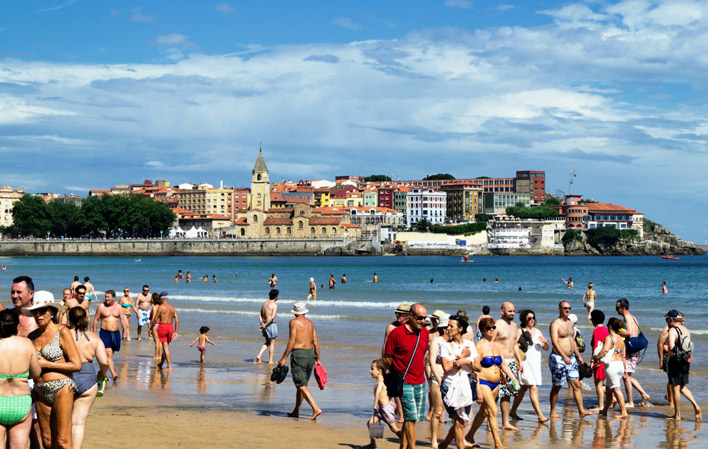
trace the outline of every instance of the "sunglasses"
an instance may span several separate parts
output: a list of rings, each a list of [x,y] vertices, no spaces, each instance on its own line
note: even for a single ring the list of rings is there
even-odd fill
[[[492,330],[496,330],[497,327],[495,326],[489,326],[485,327],[486,332],[487,331]]]
[[[571,307],[563,307],[560,309],[565,310],[571,310]]]
[[[531,320],[535,320],[536,319],[535,316],[530,316],[532,317],[527,317],[527,321]]]
[[[124,290],[124,292],[128,292],[131,290]]]
[[[423,316],[412,315],[419,321],[423,321],[427,319],[428,318],[427,315]]]

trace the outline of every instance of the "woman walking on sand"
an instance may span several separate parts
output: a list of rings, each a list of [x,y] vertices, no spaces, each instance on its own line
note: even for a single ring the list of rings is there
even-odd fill
[[[536,323],[536,314],[531,310],[525,310],[520,313],[521,328],[517,330],[517,340],[526,336],[531,335],[531,342],[529,343],[523,363],[523,371],[519,374],[519,379],[521,387],[519,393],[515,398],[510,412],[510,416],[516,419],[520,419],[517,414],[517,410],[527,390],[528,390],[533,408],[537,415],[538,421],[542,423],[551,419],[544,416],[539,405],[538,386],[542,384],[542,371],[541,367],[542,355],[542,351],[547,351],[550,347],[549,343],[544,337],[539,329],[535,327]]]

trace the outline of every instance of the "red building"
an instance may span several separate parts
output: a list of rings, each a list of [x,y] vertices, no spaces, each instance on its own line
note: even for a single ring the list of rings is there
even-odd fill
[[[383,186],[377,188],[378,194],[378,207],[383,207],[393,209],[393,193],[395,189],[391,186]]]

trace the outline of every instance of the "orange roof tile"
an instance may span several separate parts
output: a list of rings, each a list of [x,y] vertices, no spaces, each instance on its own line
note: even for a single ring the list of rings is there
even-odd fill
[[[313,217],[309,220],[310,225],[340,225],[341,223],[341,218],[337,217]]]
[[[266,225],[292,225],[292,222],[293,223],[291,218],[285,218],[269,217],[264,220],[263,224]]]
[[[631,213],[633,214],[638,212],[634,210],[623,206],[608,203],[583,203],[588,208],[590,212],[595,211],[606,211],[611,212],[609,211],[618,212]]]

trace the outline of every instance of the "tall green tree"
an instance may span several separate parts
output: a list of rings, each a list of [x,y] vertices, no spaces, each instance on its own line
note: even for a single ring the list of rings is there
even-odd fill
[[[26,195],[15,202],[12,210],[13,220],[13,224],[8,232],[14,235],[30,237],[31,236],[40,238],[47,236],[51,229],[52,225],[51,218],[46,204],[42,197],[34,195]]]
[[[446,173],[438,173],[440,174],[428,175],[423,179],[426,180],[455,180],[456,178],[450,174]]]
[[[370,175],[372,176],[365,177],[364,180],[366,182],[391,182],[392,178],[386,175]]]

